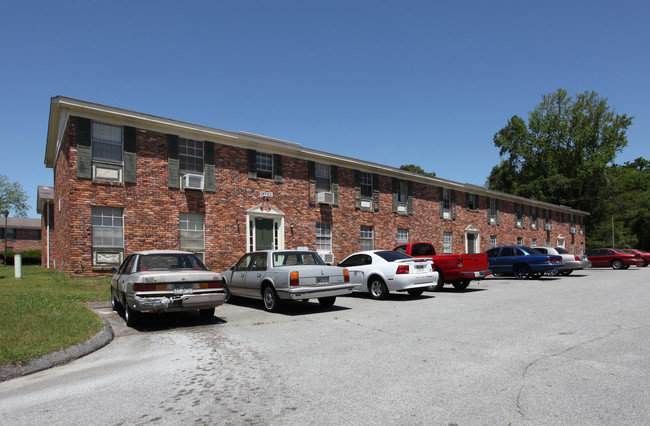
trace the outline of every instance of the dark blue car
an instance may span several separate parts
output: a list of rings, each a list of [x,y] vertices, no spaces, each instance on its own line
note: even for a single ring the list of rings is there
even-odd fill
[[[549,255],[543,254],[532,248],[521,246],[503,246],[493,248],[487,251],[490,270],[496,275],[498,274],[513,275],[518,279],[525,279],[538,278],[546,271],[558,268],[564,266],[561,256]]]

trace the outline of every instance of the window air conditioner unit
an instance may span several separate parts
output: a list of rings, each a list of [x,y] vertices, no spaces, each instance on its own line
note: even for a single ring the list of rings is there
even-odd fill
[[[196,174],[186,174],[182,176],[182,185],[183,189],[187,189],[202,190],[204,189],[204,176]]]
[[[322,257],[324,262],[330,264],[332,264],[334,261],[334,257],[333,253],[325,253],[321,254],[321,258]]]
[[[397,207],[397,212],[400,213],[406,213],[407,210],[405,205],[401,204],[400,203]]]
[[[496,220],[495,217],[490,217],[489,219],[489,223],[491,224],[495,224]]]
[[[449,211],[443,211],[443,219],[447,219],[446,220],[450,219],[451,216]]]
[[[570,227],[570,234],[575,234],[576,232],[576,228],[574,227]]]
[[[553,229],[553,225],[549,223],[545,224],[544,225],[544,230],[547,231],[552,231]]]
[[[579,235],[583,235],[583,230],[582,227],[579,231]]]
[[[521,228],[522,226],[522,221],[519,219],[517,219],[516,222],[516,227]]]
[[[318,192],[316,195],[316,200],[318,204],[333,204],[334,202],[334,193],[330,192]]]
[[[531,229],[536,230],[537,228],[537,224],[533,223],[531,223]]]

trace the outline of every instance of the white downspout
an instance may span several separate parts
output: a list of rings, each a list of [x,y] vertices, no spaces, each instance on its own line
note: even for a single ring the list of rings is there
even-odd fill
[[[50,218],[50,205],[51,204],[47,203],[47,212],[46,227],[46,231],[47,237],[46,235],[47,243],[46,255],[47,259],[47,269],[51,268],[50,267],[50,226],[49,222]]]

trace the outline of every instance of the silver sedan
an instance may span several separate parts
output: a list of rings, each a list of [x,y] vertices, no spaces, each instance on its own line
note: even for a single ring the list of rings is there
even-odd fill
[[[570,275],[573,271],[592,267],[591,263],[585,255],[572,254],[562,247],[534,247],[534,249],[542,253],[552,255],[557,255],[561,256],[564,264],[564,266],[557,269],[551,270],[546,272],[547,275]]]

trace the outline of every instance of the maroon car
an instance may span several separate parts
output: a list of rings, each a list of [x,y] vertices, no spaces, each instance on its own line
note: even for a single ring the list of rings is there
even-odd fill
[[[586,257],[592,262],[592,267],[611,267],[614,269],[626,269],[633,265],[637,265],[637,259],[634,254],[626,253],[618,249],[612,248],[600,248],[596,249],[587,250]]]
[[[624,249],[626,250],[622,250],[622,251],[627,253],[634,254],[637,259],[637,266],[643,267],[647,267],[650,261],[650,253],[641,250],[635,249]]]

